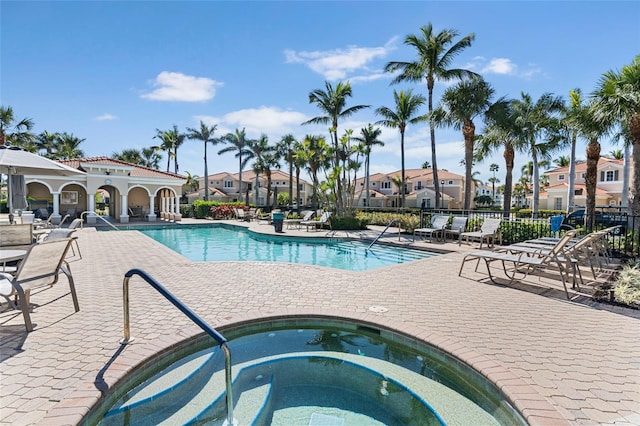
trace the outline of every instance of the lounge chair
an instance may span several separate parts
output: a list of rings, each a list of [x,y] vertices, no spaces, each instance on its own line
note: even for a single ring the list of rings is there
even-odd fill
[[[451,236],[456,239],[459,239],[460,235],[465,232],[468,218],[465,216],[454,216],[452,219],[452,223],[450,228],[445,230],[445,240],[447,236]]]
[[[291,229],[295,227],[299,229],[301,225],[302,222],[306,222],[310,221],[315,212],[312,211],[307,211],[303,217],[299,219],[285,219],[284,221],[285,225],[286,223],[287,229]]]
[[[58,280],[60,273],[66,274],[68,280],[73,301],[75,312],[80,311],[73,278],[65,261],[65,257],[72,243],[72,239],[60,239],[32,245],[28,250],[15,275],[0,273],[0,294],[15,308],[19,308],[23,314],[26,328],[28,332],[34,330],[31,322],[29,298],[31,290],[42,287],[54,285]],[[12,296],[17,296],[18,307],[11,300]]]
[[[433,237],[435,236],[437,240],[439,234],[444,240],[444,234],[446,226],[449,220],[449,217],[445,215],[437,215],[432,218],[431,226],[427,228],[419,228],[414,230],[413,235],[413,241],[415,241],[417,235],[426,238],[433,242]]]
[[[309,231],[309,228],[312,227],[317,230],[323,227],[328,224],[329,228],[331,228],[331,224],[330,220],[331,212],[324,212],[318,220],[314,220],[302,221],[300,222],[300,226],[305,226],[307,231]]]
[[[470,239],[478,239],[480,242],[480,249],[484,241],[486,241],[488,247],[493,246],[496,238],[500,238],[500,232],[501,218],[485,218],[479,231],[465,232],[460,233],[459,238],[459,245],[461,245],[462,239],[464,237],[468,245]]]
[[[477,259],[476,272],[481,259],[485,262],[489,279],[493,282],[497,284],[491,271],[491,263],[496,261],[500,262],[503,270],[509,280],[508,286],[516,279],[516,274],[522,274],[522,279],[535,271],[540,271],[552,267],[556,267],[559,271],[567,298],[570,299],[565,278],[565,272],[568,276],[568,269],[567,264],[571,264],[575,269],[575,262],[572,262],[571,252],[565,252],[565,247],[575,235],[577,231],[573,230],[565,233],[549,252],[540,250],[532,252],[528,250],[524,251],[517,251],[517,248],[509,252],[500,252],[485,250],[481,250],[469,253],[464,256],[458,275],[461,276],[465,263]],[[508,269],[506,264],[512,264],[512,268]],[[574,269],[574,286],[576,270]]]

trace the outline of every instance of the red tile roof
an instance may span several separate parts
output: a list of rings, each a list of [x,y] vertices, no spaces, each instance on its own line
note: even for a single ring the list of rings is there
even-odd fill
[[[186,177],[181,175],[169,172],[166,172],[146,167],[107,157],[93,157],[89,158],[84,158],[65,160],[56,160],[59,162],[68,166],[80,170],[85,171],[80,164],[89,163],[102,166],[124,166],[133,168],[130,175],[134,177],[157,178],[163,178],[186,179]]]

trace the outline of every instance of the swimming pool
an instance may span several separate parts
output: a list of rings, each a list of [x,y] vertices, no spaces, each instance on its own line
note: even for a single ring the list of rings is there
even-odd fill
[[[137,229],[141,232],[193,261],[262,261],[300,263],[354,271],[363,271],[428,258],[437,255],[436,253],[377,244],[367,251],[369,242],[335,239],[327,241],[327,239],[282,237],[252,233],[244,228],[221,224],[204,227],[176,227],[157,229]]]
[[[233,359],[234,418],[241,424],[274,425],[434,425],[453,424],[518,425],[527,424],[498,388],[477,372],[449,355],[431,346],[388,330],[336,319],[290,318],[273,321],[264,321],[225,331]],[[223,365],[219,347],[202,349],[208,344],[206,338],[195,338],[186,342],[172,354],[161,354],[153,363],[155,371],[144,369],[125,380],[126,390],[117,385],[112,389],[114,393],[103,400],[101,408],[94,411],[102,426],[126,424],[207,424],[222,425],[226,417]]]

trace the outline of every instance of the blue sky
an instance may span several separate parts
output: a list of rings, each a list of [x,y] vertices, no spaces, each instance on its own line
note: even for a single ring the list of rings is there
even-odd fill
[[[410,61],[416,56],[413,50],[403,45],[403,39],[431,21],[436,31],[455,28],[461,36],[475,32],[474,44],[458,56],[454,65],[481,73],[495,88],[497,96],[518,97],[523,90],[537,99],[544,91],[564,96],[574,87],[590,93],[603,73],[630,63],[640,51],[640,1],[499,1],[493,2],[377,1],[199,1],[185,2],[153,1],[4,1],[0,1],[0,102],[13,108],[17,118],[30,117],[36,122],[35,132],[68,132],[86,140],[81,147],[87,156],[103,156],[127,148],[141,148],[156,145],[155,129],[198,127],[199,120],[218,125],[217,136],[244,127],[251,138],[266,133],[273,144],[289,132],[301,139],[305,134],[326,134],[326,128],[299,124],[322,113],[307,101],[309,92],[324,87],[324,82],[351,81],[353,96],[347,105],[372,105],[340,124],[340,133],[350,127],[356,133],[368,123],[381,119],[373,112],[380,106],[393,107],[393,90],[411,89],[426,96],[426,85],[405,83],[390,86],[392,75],[382,72],[387,61]],[[438,166],[464,175],[462,135],[453,129],[438,129],[436,133]],[[371,172],[389,172],[401,169],[398,130],[383,129],[384,146],[372,152]],[[416,168],[431,159],[427,125],[408,127],[405,144],[407,168]],[[186,141],[177,154],[181,173],[203,174],[203,148],[199,141]],[[209,173],[238,170],[233,154],[217,155],[222,146],[209,148]],[[490,178],[489,166],[493,161],[501,166],[497,176],[503,180],[504,164],[501,153],[475,166],[484,180]],[[516,154],[517,179],[520,165],[529,160],[525,154]],[[436,103],[447,85],[437,82],[434,99]],[[603,141],[603,155],[615,147]],[[578,147],[579,157],[584,158],[584,140]],[[477,131],[482,132],[482,122],[476,121]]]

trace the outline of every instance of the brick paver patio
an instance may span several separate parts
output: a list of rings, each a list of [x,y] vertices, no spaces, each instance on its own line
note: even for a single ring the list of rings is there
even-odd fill
[[[70,259],[82,310],[75,314],[66,282],[32,295],[34,332],[26,334],[21,313],[3,308],[0,314],[0,421],[4,424],[77,424],[107,388],[147,357],[200,332],[186,317],[140,280],[131,280],[131,320],[135,343],[122,348],[118,342],[122,335],[122,280],[125,272],[134,267],[147,271],[213,326],[220,327],[255,318],[305,314],[351,318],[406,332],[451,352],[493,380],[532,424],[640,424],[640,316],[635,310],[614,309],[587,301],[584,297],[567,302],[559,282],[531,277],[515,288],[491,285],[469,266],[461,278],[457,275],[462,256],[458,251],[434,258],[370,271],[356,273],[304,265],[250,262],[193,263],[136,231],[100,232],[88,227],[78,232],[83,259]],[[326,231],[312,232],[285,230],[286,234],[326,235]],[[437,248],[458,250],[456,244],[435,244]],[[372,306],[383,306],[389,310],[379,314],[368,309]]]

